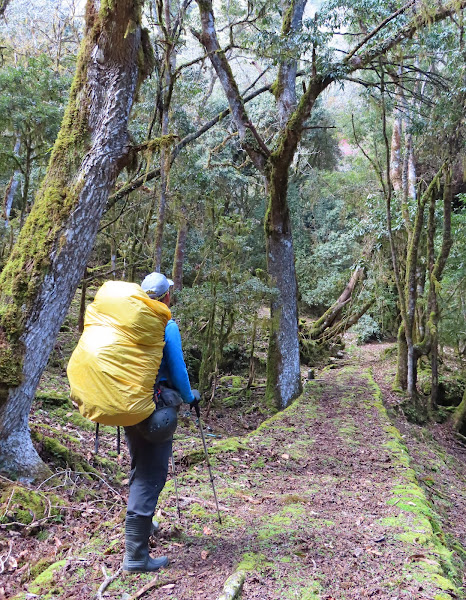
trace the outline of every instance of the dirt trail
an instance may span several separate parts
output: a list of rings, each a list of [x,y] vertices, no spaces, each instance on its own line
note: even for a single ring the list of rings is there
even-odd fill
[[[308,383],[302,397],[290,407],[270,419],[246,437],[208,443],[222,515],[222,525],[217,522],[208,474],[203,463],[184,468],[177,478],[182,512],[181,522],[177,521],[173,482],[168,482],[159,503],[160,532],[153,544],[155,552],[168,554],[172,565],[161,573],[143,598],[181,600],[218,600],[228,577],[235,572],[244,572],[243,600],[342,600],[375,598],[379,600],[445,600],[462,597],[459,555],[448,551],[438,517],[418,483],[401,435],[392,425],[382,404],[382,394],[368,370],[352,367],[324,372],[318,380]],[[55,573],[47,583],[29,587],[29,597],[24,591],[16,598],[93,598],[103,580],[102,565],[110,575],[119,569],[123,550],[122,507],[117,501],[105,524],[100,519],[84,541],[64,555],[57,554]],[[118,576],[105,591],[102,598],[127,599],[155,578],[151,575]],[[195,456],[191,444],[181,440],[175,444],[178,465],[185,465]]]
[[[234,452],[216,454],[217,487],[221,501],[228,509],[223,527],[215,524],[213,511],[201,511],[194,505],[191,510],[197,518],[184,526],[187,536],[174,559],[170,574],[181,583],[164,597],[213,599],[219,597],[218,583],[235,569],[245,569],[244,599],[392,598],[432,599],[450,598],[451,584],[444,571],[452,568],[449,554],[432,530],[433,514],[409,467],[407,454],[381,403],[380,394],[369,374],[355,370],[329,371],[319,381],[311,383],[299,401],[248,437],[243,447]],[[196,577],[185,588],[184,567],[200,550],[209,551],[203,567],[210,570],[200,579]],[[208,534],[197,538],[204,525]],[[210,491],[206,488],[201,494],[207,498]],[[202,562],[196,566],[202,572]]]

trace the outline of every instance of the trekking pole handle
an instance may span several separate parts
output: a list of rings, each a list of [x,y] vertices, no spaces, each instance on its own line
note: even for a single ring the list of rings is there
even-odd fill
[[[199,404],[197,401],[195,404],[195,409],[196,415],[199,420],[200,417],[200,409]]]

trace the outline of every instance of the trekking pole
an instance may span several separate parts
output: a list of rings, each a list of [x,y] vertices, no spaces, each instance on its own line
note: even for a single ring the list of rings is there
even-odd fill
[[[173,450],[171,453],[171,460],[172,474],[174,483],[176,502],[178,517],[181,522],[181,514],[179,500],[177,482],[175,468],[175,463],[173,454]]]
[[[199,405],[197,402],[195,405],[195,410],[199,427],[200,432],[205,454],[207,466],[209,471],[210,479],[212,485],[213,493],[216,505],[218,516],[218,520],[220,524],[222,523],[221,518],[217,497],[215,489],[214,482],[210,462],[208,456],[208,452],[205,439],[200,416],[200,410]]]

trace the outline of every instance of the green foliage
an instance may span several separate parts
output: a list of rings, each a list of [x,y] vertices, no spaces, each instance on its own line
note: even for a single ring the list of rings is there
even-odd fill
[[[454,244],[452,248],[443,279],[440,294],[442,317],[439,327],[439,334],[442,342],[454,348],[458,357],[466,358],[466,284],[465,267],[466,245],[466,194],[459,194],[458,199],[458,205],[452,217],[452,223]]]
[[[49,59],[44,54],[37,57],[30,57],[25,63],[14,66],[6,66],[0,70],[0,191],[4,193],[7,184],[15,171],[19,172],[18,176],[21,183],[22,193],[17,192],[11,217],[17,209],[22,214],[31,203],[38,186],[60,126],[70,82],[69,75],[61,75],[54,70]]]
[[[351,330],[357,334],[357,343],[361,345],[371,341],[379,340],[381,331],[379,323],[372,317],[368,314],[366,314],[361,317],[356,325]]]

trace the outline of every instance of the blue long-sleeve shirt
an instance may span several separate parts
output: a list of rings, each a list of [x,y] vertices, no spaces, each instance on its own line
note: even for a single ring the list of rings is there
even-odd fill
[[[165,343],[162,360],[159,370],[158,378],[161,382],[165,381],[167,386],[177,390],[182,397],[185,403],[190,403],[194,401],[192,393],[189,379],[183,355],[181,337],[178,326],[175,321],[171,319],[168,322],[165,329]]]

